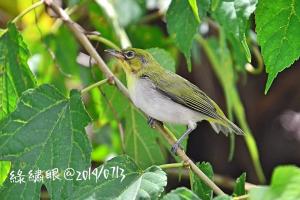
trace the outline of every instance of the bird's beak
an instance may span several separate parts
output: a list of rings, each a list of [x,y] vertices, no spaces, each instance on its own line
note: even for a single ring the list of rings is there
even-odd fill
[[[122,52],[112,49],[108,49],[104,50],[104,51],[113,56],[120,59],[124,59],[125,58],[122,53]]]

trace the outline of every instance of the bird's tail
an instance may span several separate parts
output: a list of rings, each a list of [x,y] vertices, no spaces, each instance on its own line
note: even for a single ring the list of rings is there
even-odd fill
[[[227,136],[230,133],[234,133],[238,135],[244,135],[244,132],[236,125],[232,122],[226,118],[225,117],[221,120],[215,121],[211,121],[210,123],[213,128],[217,133],[222,132]]]

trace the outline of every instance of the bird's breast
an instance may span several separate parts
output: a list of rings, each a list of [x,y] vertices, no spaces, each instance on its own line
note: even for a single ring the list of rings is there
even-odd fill
[[[182,124],[187,124],[190,122],[196,122],[202,120],[201,114],[179,104],[175,102],[168,97],[164,95],[156,89],[154,84],[150,80],[146,78],[145,79],[131,78],[128,83],[128,88],[130,96],[134,104],[144,112],[151,117],[161,121],[166,122]]]

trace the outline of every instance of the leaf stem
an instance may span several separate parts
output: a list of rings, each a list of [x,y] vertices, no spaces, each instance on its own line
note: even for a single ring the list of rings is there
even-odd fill
[[[125,96],[130,99],[128,91],[126,87],[122,83],[110,70],[106,64],[97,52],[88,39],[76,25],[76,23],[72,21],[65,11],[54,3],[53,0],[44,0],[45,4],[51,8],[58,16],[60,16],[76,37],[89,54],[94,58],[98,65],[100,69],[109,80],[114,80],[115,84],[118,88],[123,94]],[[185,153],[182,149],[178,148],[177,154],[183,162],[187,164],[196,175],[205,183],[211,188],[212,188],[215,193],[219,195],[223,195],[224,193],[220,188],[201,171],[195,164]],[[163,135],[170,145],[174,145],[176,143],[176,139],[173,133],[171,133],[168,129],[163,126],[159,124],[155,123],[157,130]]]
[[[184,167],[185,166],[183,162],[179,163],[172,163],[160,165],[158,166],[163,169],[173,168],[177,168]]]
[[[22,17],[28,13],[41,5],[43,5],[44,1],[43,0],[39,0],[41,1],[36,2],[29,7],[24,10],[17,16],[12,20],[12,23],[15,23],[19,21]]]
[[[88,35],[87,37],[92,40],[98,41],[106,45],[107,46],[117,50],[121,50],[120,49],[116,44],[109,40],[103,37],[96,35]]]
[[[81,90],[81,94],[85,93],[89,91],[94,88],[104,84],[108,82],[108,81],[107,77],[106,79],[104,79],[88,86],[85,88]]]
[[[253,45],[252,47],[252,51],[256,59],[257,63],[257,67],[253,67],[253,65],[249,63],[248,62],[245,66],[245,69],[251,74],[256,75],[261,74],[262,70],[263,72],[264,66],[262,56],[260,52],[259,51],[258,47]]]

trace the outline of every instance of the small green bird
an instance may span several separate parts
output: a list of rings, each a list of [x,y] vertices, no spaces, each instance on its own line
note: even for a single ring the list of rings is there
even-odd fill
[[[119,51],[109,49],[105,51],[119,59],[126,74],[127,85],[131,99],[135,105],[149,116],[149,123],[152,124],[154,119],[162,122],[166,122],[180,124],[185,124],[188,128],[185,132],[172,147],[172,152],[175,153],[183,139],[197,127],[197,122],[204,120],[208,121],[217,133],[222,132],[226,135],[233,132],[239,135],[244,135],[243,131],[233,123],[228,120],[218,105],[196,86],[187,80],[180,76],[163,68],[154,58],[150,53],[144,50],[135,48],[129,48]]]

